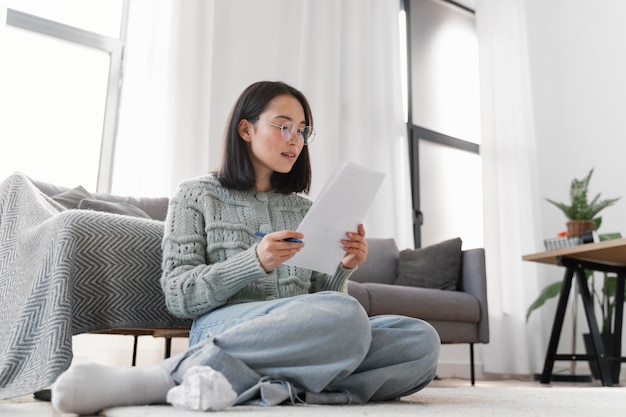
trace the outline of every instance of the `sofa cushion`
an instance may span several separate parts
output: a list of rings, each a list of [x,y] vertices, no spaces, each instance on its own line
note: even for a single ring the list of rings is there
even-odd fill
[[[140,197],[124,196],[102,193],[94,193],[94,198],[101,201],[106,201],[131,205],[140,209],[144,212],[151,218],[155,220],[164,221],[166,217],[169,201],[169,197]]]
[[[146,218],[150,218],[150,216],[142,210],[132,205],[124,203],[107,201],[92,199],[82,199],[78,204],[78,209],[92,210],[137,217]]]
[[[79,185],[76,187],[71,189],[67,189],[51,196],[52,200],[53,200],[60,204],[67,209],[76,209],[78,206],[80,201],[87,198],[92,198],[92,195],[83,187]]]
[[[447,290],[457,290],[462,261],[462,252],[461,250],[462,242],[460,238],[454,238],[420,249],[413,250],[409,249],[400,252],[398,260],[398,276],[396,281],[396,285],[400,285]]]
[[[50,197],[68,190],[68,187],[57,186],[57,185],[27,177],[42,193]]]
[[[372,282],[388,284],[392,284],[396,281],[398,261],[398,250],[394,239],[389,239],[371,238],[367,239],[368,245],[368,257],[357,269],[350,277],[350,280],[358,282]]]
[[[478,323],[481,316],[478,298],[466,293],[457,291],[443,291],[435,289],[371,283],[363,283],[362,286],[368,291],[370,307],[369,315],[395,314],[418,318],[425,320],[455,321],[459,322]]]
[[[86,199],[117,203],[127,204],[136,207],[155,220],[164,221],[166,217],[169,201],[169,197],[143,197],[121,196],[105,193],[89,193],[84,187],[80,186],[71,189],[42,181],[29,178],[41,192],[65,208],[76,209],[79,203],[82,199]],[[106,203],[98,206],[104,211],[116,213],[117,211],[113,210],[105,210]],[[94,205],[91,209],[98,210]],[[64,201],[56,201],[61,199]],[[119,212],[120,207],[117,208]]]
[[[477,334],[477,323],[458,322],[434,320],[427,320],[435,329],[439,335],[441,343],[479,343],[480,341]]]
[[[370,315],[370,309],[369,294],[367,288],[362,284],[354,281],[348,280],[348,294],[356,299],[362,305],[366,312]]]

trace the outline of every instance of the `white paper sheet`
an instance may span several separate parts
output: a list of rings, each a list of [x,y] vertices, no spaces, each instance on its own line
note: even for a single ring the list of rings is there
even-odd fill
[[[372,202],[384,179],[385,174],[368,169],[349,162],[342,162],[337,167],[297,229],[304,234],[305,247],[286,263],[330,274],[334,273],[345,252],[340,241],[345,238],[348,231],[357,231],[358,224],[362,223]]]

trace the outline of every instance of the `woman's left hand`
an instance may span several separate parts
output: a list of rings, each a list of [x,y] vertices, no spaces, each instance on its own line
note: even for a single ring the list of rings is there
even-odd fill
[[[368,253],[368,247],[367,242],[365,239],[365,230],[363,224],[359,224],[357,233],[351,232],[346,233],[347,238],[341,241],[345,250],[345,254],[341,262],[341,263],[344,268],[351,269],[355,268],[366,260]]]

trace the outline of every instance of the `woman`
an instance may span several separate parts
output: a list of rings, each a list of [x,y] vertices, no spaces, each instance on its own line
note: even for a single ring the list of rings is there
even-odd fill
[[[87,365],[73,367],[60,377],[53,388],[53,403],[59,411],[90,413],[112,405],[146,404],[167,401],[191,409],[220,409],[229,404],[211,398],[212,389],[234,389],[232,405],[253,401],[273,405],[288,399],[310,403],[359,403],[397,398],[420,390],[434,378],[439,350],[439,337],[426,322],[401,316],[369,317],[355,299],[347,295],[347,280],[354,269],[368,257],[364,226],[348,232],[341,242],[346,253],[332,276],[284,264],[306,245],[306,237],[295,230],[312,203],[298,193],[309,192],[311,175],[308,147],[315,135],[310,105],[302,93],[282,82],[258,82],[248,87],[237,100],[227,125],[222,166],[214,174],[183,182],[170,202],[163,241],[163,275],[161,281],[168,309],[177,316],[193,318],[189,350],[149,368],[116,368]],[[204,383],[195,377],[204,370],[207,377]],[[185,399],[204,397],[193,404]]]

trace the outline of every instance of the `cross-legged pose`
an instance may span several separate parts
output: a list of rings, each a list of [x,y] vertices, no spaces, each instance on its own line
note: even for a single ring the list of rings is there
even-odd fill
[[[309,192],[311,177],[309,147],[315,136],[310,106],[303,93],[282,82],[256,82],[244,90],[233,108],[226,128],[222,165],[215,173],[183,182],[170,202],[164,231],[162,285],[168,309],[177,316],[194,319],[187,351],[149,367],[112,367],[90,364],[72,366],[53,385],[52,402],[58,411],[88,414],[107,407],[169,402],[188,409],[213,410],[244,403],[272,405],[286,401],[312,403],[362,403],[399,398],[423,389],[435,376],[440,344],[437,332],[425,321],[401,316],[378,316],[369,318],[358,302],[347,294],[347,280],[354,269],[366,259],[368,250],[363,224],[340,240],[346,253],[332,275],[284,264],[306,245],[306,236],[295,231],[312,203],[300,194]]]

